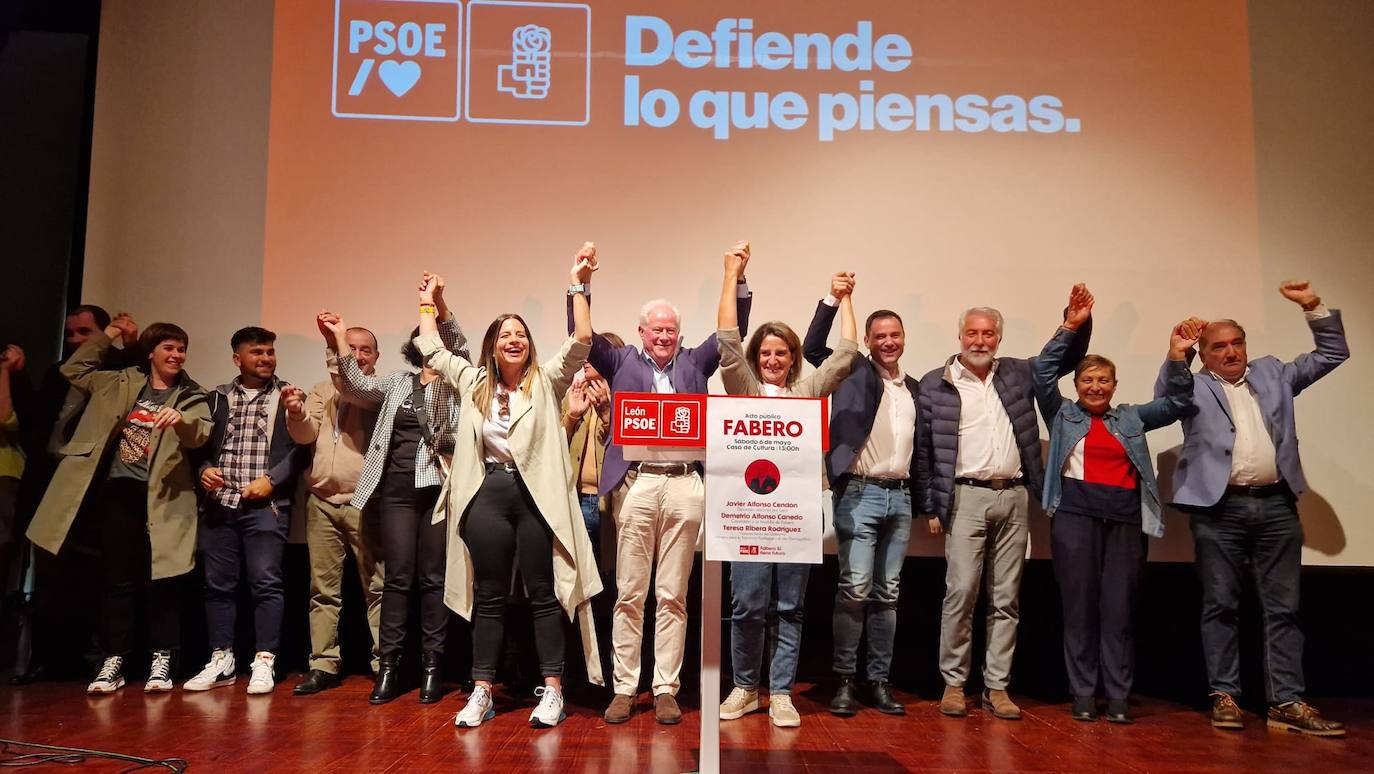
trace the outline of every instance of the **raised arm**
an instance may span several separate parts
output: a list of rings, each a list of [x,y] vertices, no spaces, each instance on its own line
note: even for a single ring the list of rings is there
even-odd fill
[[[831,355],[832,351],[827,342],[839,304],[839,299],[853,290],[854,274],[842,271],[832,276],[829,294],[818,305],[803,341],[803,354],[806,361],[815,367],[819,367],[823,361]]]
[[[1304,280],[1282,282],[1280,290],[1285,297],[1297,304],[1304,310],[1314,337],[1315,350],[1300,355],[1291,362],[1284,364],[1283,373],[1295,396],[1324,376],[1348,359],[1350,354],[1339,310],[1327,310],[1309,282]]]
[[[15,415],[13,388],[11,373],[23,370],[25,358],[22,349],[15,345],[8,345],[0,355],[0,423],[5,423],[5,429],[13,431],[18,429],[18,422],[14,421]]]
[[[446,348],[439,332],[439,326],[435,319],[438,311],[436,289],[442,298],[443,279],[435,274],[424,272],[419,289],[419,334],[413,342],[425,359],[425,365],[440,374],[463,395],[476,379],[478,369],[467,358]]]
[[[1206,323],[1196,318],[1191,318],[1176,325],[1171,332],[1169,351],[1161,373],[1165,380],[1165,394],[1146,404],[1139,406],[1137,410],[1147,431],[1166,426],[1191,413],[1193,406],[1193,375],[1188,366],[1188,352],[1196,346]]]
[[[137,326],[127,314],[121,313],[114,318],[101,334],[93,334],[68,360],[60,369],[62,374],[74,388],[88,395],[104,383],[111,383],[118,378],[117,373],[100,370],[114,339],[131,335],[137,336]]]
[[[858,350],[856,317],[852,303],[852,291],[854,287],[854,273],[843,272],[835,275],[835,282],[832,286],[832,295],[837,292],[841,323],[841,338],[836,348],[816,367],[816,371],[797,385],[796,389],[798,393],[816,397],[825,397],[834,392],[849,374],[854,364],[860,357]]]
[[[340,316],[325,309],[317,315],[317,324],[323,332],[328,331],[333,340],[332,351],[327,351],[327,364],[332,354],[337,365],[338,379],[336,385],[342,393],[359,400],[378,405],[384,403],[387,383],[384,379],[364,373],[347,343],[347,325]]]
[[[1094,298],[1085,285],[1079,283],[1072,288],[1062,324],[1046,344],[1039,355],[1032,360],[1033,388],[1042,416],[1048,425],[1065,401],[1058,387],[1058,380],[1065,374],[1073,371],[1082,358],[1078,351],[1086,348],[1078,343],[1082,330],[1090,319]],[[1069,357],[1077,357],[1069,363]]]
[[[572,297],[574,320],[574,331],[555,357],[542,366],[551,376],[551,382],[554,398],[561,401],[576,375],[582,368],[592,347],[591,343],[593,334],[589,305],[586,298],[585,287],[598,265],[595,246],[587,241],[575,256],[570,275],[570,293]]]

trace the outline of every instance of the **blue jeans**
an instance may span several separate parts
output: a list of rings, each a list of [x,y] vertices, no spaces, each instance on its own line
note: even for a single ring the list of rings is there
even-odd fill
[[[802,636],[804,601],[810,568],[808,564],[750,562],[732,562],[730,579],[732,595],[731,650],[734,684],[742,689],[756,690],[759,685],[766,630],[774,579],[777,585],[777,632],[769,676],[769,692],[773,694],[790,694],[794,682]]]
[[[601,547],[600,543],[601,525],[600,497],[596,494],[579,493],[578,497],[581,511],[594,553],[599,565],[601,557]]]
[[[869,680],[882,681],[887,679],[894,645],[900,575],[909,539],[912,517],[910,489],[889,489],[848,477],[841,490],[835,493],[834,525],[838,541],[839,578],[833,619],[834,671],[841,675],[855,675],[859,644],[866,625],[868,634],[866,673]]]
[[[231,509],[215,504],[209,506],[199,529],[198,540],[201,549],[205,583],[205,601],[210,648],[228,649],[233,647],[241,566],[246,567],[254,608],[256,650],[275,652],[279,646],[284,607],[282,564],[290,518],[287,508],[272,509],[264,500]]]
[[[1252,573],[1257,589],[1265,628],[1264,669],[1267,698],[1272,704],[1298,700],[1305,689],[1302,664],[1303,637],[1298,620],[1302,530],[1292,495],[1285,493],[1262,497],[1226,495],[1216,507],[1190,510],[1197,566],[1203,591],[1201,628],[1204,656],[1212,690],[1236,696],[1240,693],[1238,616],[1242,591],[1242,572]]]

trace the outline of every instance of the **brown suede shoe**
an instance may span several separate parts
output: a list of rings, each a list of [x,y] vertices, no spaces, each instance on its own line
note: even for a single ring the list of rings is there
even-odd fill
[[[657,694],[654,699],[655,717],[657,722],[664,725],[673,725],[679,723],[682,718],[682,713],[673,695],[668,693]]]
[[[634,700],[632,696],[620,694],[615,694],[614,698],[605,711],[603,716],[606,722],[612,724],[626,723],[630,717],[633,707]]]
[[[1007,720],[1021,720],[1021,710],[1010,698],[1006,690],[986,690],[983,695],[982,703],[985,710],[990,710],[996,718]]]
[[[1243,728],[1243,714],[1231,696],[1223,692],[1213,692],[1211,696],[1213,703],[1211,715],[1211,722],[1214,728],[1236,730]]]
[[[946,685],[939,706],[939,711],[946,716],[955,717],[965,717],[967,713],[966,699],[962,686],[956,686]]]
[[[1346,731],[1342,723],[1325,719],[1314,708],[1302,701],[1294,701],[1286,704],[1270,707],[1268,711],[1268,727],[1310,735],[1328,737],[1345,737]]]

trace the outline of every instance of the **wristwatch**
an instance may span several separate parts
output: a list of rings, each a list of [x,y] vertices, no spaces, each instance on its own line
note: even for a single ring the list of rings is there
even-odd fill
[[[579,293],[586,294],[588,289],[586,283],[579,283],[570,285],[567,292],[569,296]]]

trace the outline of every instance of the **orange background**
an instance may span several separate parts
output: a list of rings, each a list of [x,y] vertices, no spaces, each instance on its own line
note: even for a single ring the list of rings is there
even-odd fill
[[[832,271],[856,271],[859,314],[882,305],[908,317],[908,369],[920,374],[953,350],[955,317],[967,305],[998,305],[1009,317],[1005,354],[1033,354],[1051,331],[1071,282],[1088,281],[1100,300],[1099,337],[1104,353],[1142,363],[1133,376],[1147,392],[1171,322],[1190,314],[1208,315],[1219,302],[1217,286],[1192,279],[1199,265],[1222,269],[1230,317],[1256,314],[1259,295],[1252,112],[1245,7],[1241,1],[1132,3],[927,1],[923,2],[592,3],[592,122],[586,127],[427,123],[333,118],[329,106],[334,7],[328,1],[276,3],[263,298],[264,324],[282,332],[310,333],[315,308],[334,307],[349,320],[391,335],[414,325],[414,280],[427,267],[449,276],[453,306],[473,338],[501,311],[518,311],[530,320],[537,342],[550,352],[563,332],[563,294],[570,257],[585,239],[597,242],[604,264],[596,279],[596,325],[633,338],[637,307],[650,297],[667,296],[683,309],[685,334],[693,341],[713,328],[721,249],[740,237],[754,244],[755,322],[778,317],[802,330]],[[752,16],[754,31],[852,33],[859,18],[874,21],[874,36],[900,32],[914,47],[913,65],[901,73],[686,69],[674,63],[628,69],[623,60],[626,13],[658,14],[675,28],[711,29],[719,17]],[[858,92],[859,79],[874,79],[877,93],[1057,95],[1083,126],[1080,134],[849,131],[827,144],[816,139],[817,94],[828,91]],[[726,142],[691,124],[686,111],[692,91],[716,89],[798,91],[810,101],[812,118],[802,130],[735,130]],[[684,114],[670,129],[622,126],[624,77],[639,74],[642,90],[664,86],[678,93]]]

